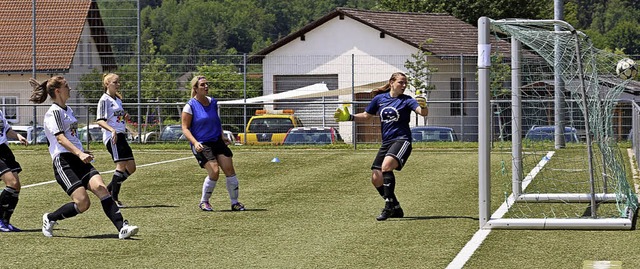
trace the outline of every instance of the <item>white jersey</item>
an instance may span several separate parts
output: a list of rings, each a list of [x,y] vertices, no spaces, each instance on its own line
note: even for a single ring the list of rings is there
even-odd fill
[[[1,117],[0,124],[0,144],[7,144],[8,139],[7,138],[7,133],[11,128],[11,127],[8,123],[3,112],[3,111],[0,110],[0,119]]]
[[[126,113],[122,106],[122,101],[116,97],[115,99],[106,93],[104,93],[101,97],[98,103],[97,110],[97,120],[104,120],[107,124],[115,129],[117,133],[126,133],[126,123],[124,117]],[[103,134],[103,143],[107,144],[111,140],[112,136],[111,132],[103,128],[102,130]]]
[[[76,147],[81,150],[84,150],[81,142],[77,136],[77,131],[78,123],[73,113],[73,111],[68,105],[65,109],[54,103],[45,114],[44,121],[44,128],[45,134],[49,142],[49,151],[53,160],[61,153],[67,152],[71,152],[58,143],[55,135],[63,133],[68,140]]]

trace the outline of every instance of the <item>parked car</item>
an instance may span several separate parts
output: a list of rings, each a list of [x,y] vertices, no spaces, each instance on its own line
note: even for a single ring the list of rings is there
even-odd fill
[[[343,141],[340,135],[335,128],[331,127],[296,127],[289,130],[284,138],[283,145],[289,145],[312,144],[320,145],[325,144],[334,144]]]
[[[83,142],[87,142],[87,128],[89,134],[88,138],[90,142],[97,141],[102,141],[102,135],[103,137],[102,129],[99,125],[95,124],[90,124],[90,125],[82,127],[77,129],[77,135],[80,141]]]
[[[34,131],[33,126],[20,125],[12,126],[12,129],[21,135],[26,138],[29,143],[33,143]],[[35,130],[36,144],[45,144],[48,142],[42,126],[37,126]],[[20,142],[16,139],[8,138],[8,143],[14,144],[18,144]]]
[[[187,141],[186,137],[183,134],[181,125],[166,125],[163,129],[158,138],[158,132],[151,132],[144,135],[142,141],[143,143],[156,142],[168,142],[183,141]],[[236,139],[232,132],[223,130],[223,135],[231,141],[231,145],[236,144]]]
[[[278,145],[283,144],[284,139],[288,130],[292,128],[300,127],[304,126],[302,122],[298,116],[294,115],[294,111],[289,109],[281,110],[261,110],[256,110],[256,115],[250,118],[244,131],[238,134],[239,141],[248,145]]]
[[[526,133],[525,138],[530,140],[537,141],[541,141],[545,140],[554,141],[555,139],[555,126],[551,125],[547,125],[543,126],[534,126]],[[577,130],[573,127],[565,126],[564,134],[565,142],[579,142],[578,134]]]
[[[419,126],[411,128],[413,142],[433,142],[437,141],[452,142],[457,141],[458,139],[456,134],[452,128],[439,126]]]
[[[181,125],[167,125],[169,126],[165,126],[165,127],[160,134],[159,140],[162,141],[171,141],[186,140],[186,139],[183,134]]]

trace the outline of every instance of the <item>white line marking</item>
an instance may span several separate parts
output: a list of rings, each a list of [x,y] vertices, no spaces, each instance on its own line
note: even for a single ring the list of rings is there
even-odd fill
[[[491,229],[479,229],[470,240],[463,248],[446,268],[449,269],[453,269],[462,268],[487,237],[491,231]],[[554,155],[555,151],[550,151],[529,173],[523,180],[522,189],[524,191],[534,178],[535,176],[551,158]],[[491,217],[491,219],[501,218],[506,213],[510,207],[515,202],[515,198],[512,193],[507,199],[494,213]]]
[[[168,163],[185,160],[194,158],[191,156],[192,157],[187,157],[171,160],[164,161],[153,163],[145,164],[141,165],[137,165],[138,168],[143,167],[155,165]],[[22,186],[23,189],[37,186],[49,184],[57,182],[54,180],[50,180],[52,181],[47,181],[28,185],[24,186]],[[105,174],[112,173],[116,170],[110,170],[108,171],[100,172],[100,174]]]

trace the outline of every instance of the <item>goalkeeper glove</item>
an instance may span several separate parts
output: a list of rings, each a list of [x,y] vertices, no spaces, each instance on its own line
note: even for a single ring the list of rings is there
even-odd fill
[[[352,121],[354,120],[354,116],[350,114],[350,113],[347,106],[346,105],[341,109],[342,108],[337,108],[336,112],[334,113],[334,117],[337,122],[346,121]]]
[[[426,95],[422,93],[422,92],[418,90],[416,93],[415,99],[420,107],[424,109],[425,108],[427,107],[426,100]]]

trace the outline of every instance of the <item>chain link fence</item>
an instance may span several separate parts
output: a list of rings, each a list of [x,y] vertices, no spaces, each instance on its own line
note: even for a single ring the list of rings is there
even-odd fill
[[[385,83],[394,71],[409,72],[405,65],[416,51],[385,55],[344,54],[340,55],[281,55],[250,55],[246,54],[208,55],[193,50],[181,55],[158,55],[159,46],[172,46],[171,42],[156,45],[142,29],[162,31],[161,26],[143,28],[137,1],[125,0],[113,1],[49,0],[4,3],[7,7],[3,10],[4,26],[15,30],[4,30],[4,39],[1,46],[6,56],[0,63],[0,106],[12,125],[40,125],[51,100],[42,105],[33,105],[28,101],[31,93],[28,83],[30,76],[42,81],[56,75],[64,75],[72,89],[72,97],[68,102],[84,126],[94,124],[97,101],[103,93],[102,74],[115,71],[120,77],[123,101],[131,119],[129,125],[133,140],[139,142],[163,141],[162,134],[167,127],[179,125],[182,107],[190,97],[190,79],[197,74],[205,75],[210,83],[210,94],[219,101],[223,128],[237,134],[245,132],[249,119],[260,109],[293,109],[305,126],[336,127],[346,143],[378,143],[380,139],[379,122],[358,123],[355,129],[352,123],[335,123],[332,113],[342,104],[350,104],[352,112],[362,112],[372,97],[369,91]],[[453,128],[458,141],[477,141],[477,104],[476,57],[459,55],[427,55],[426,62],[435,70],[427,83],[435,88],[429,95],[430,115],[425,118],[413,115],[411,126],[435,125]],[[620,107],[620,120],[615,123],[621,140],[631,127],[631,106]],[[494,120],[494,139],[506,139],[501,133],[505,131],[500,125],[505,114],[496,109]],[[280,99],[267,99],[260,102],[250,102],[251,98],[298,91],[297,96]],[[316,92],[304,92],[307,86],[323,84],[330,94],[310,96]],[[541,121],[552,124],[552,111],[546,111]],[[209,40],[210,46],[217,46],[216,40]],[[509,82],[504,82],[504,88],[509,89]],[[413,95],[412,88],[405,93]]]

